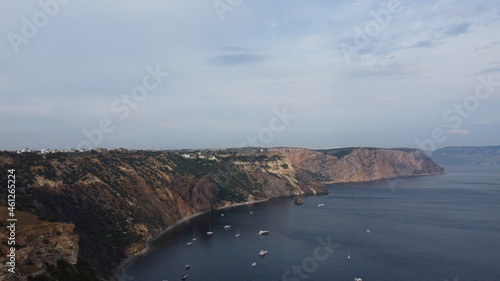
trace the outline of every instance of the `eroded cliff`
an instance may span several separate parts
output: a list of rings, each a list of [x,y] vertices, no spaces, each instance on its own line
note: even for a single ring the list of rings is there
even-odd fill
[[[276,148],[275,151],[281,153],[290,160],[293,165],[308,172],[316,179],[325,183],[334,183],[363,182],[398,177],[427,175],[444,173],[443,168],[439,166],[419,150],[403,148],[399,149],[363,148],[347,148],[324,150],[311,150],[300,148]]]
[[[184,217],[230,204],[298,194],[326,193],[326,189],[321,185],[309,179],[299,180],[295,170],[289,161],[280,156],[267,153],[229,153],[210,157],[203,155],[184,157],[177,153],[136,151],[131,152],[79,153],[62,153],[42,155],[33,153],[16,154],[6,153],[0,154],[0,167],[5,170],[15,168],[17,184],[17,207],[34,214],[55,220],[74,224],[80,239],[78,258],[88,263],[103,277],[108,277],[112,270],[124,257],[144,251],[149,240]],[[0,202],[6,206],[6,190],[1,190]],[[31,275],[43,274],[52,275],[49,271],[30,271]],[[34,253],[42,259],[49,259],[48,253]]]
[[[27,236],[49,244],[54,243],[68,251],[63,253],[42,251],[29,252],[33,264],[45,264],[45,267],[36,266],[24,275],[45,276],[60,280],[59,276],[70,271],[89,277],[81,280],[93,280],[90,273],[93,269],[100,278],[107,278],[123,258],[145,251],[148,241],[184,217],[230,204],[301,194],[328,193],[322,182],[360,182],[400,176],[409,176],[442,173],[442,169],[419,151],[406,149],[392,150],[361,148],[319,151],[295,148],[257,149],[251,148],[192,153],[132,151],[126,152],[103,152],[39,154],[33,153],[0,153],[0,166],[3,170],[16,169],[16,193],[17,207],[34,215],[44,217],[63,227],[55,233],[67,233],[66,237],[77,237],[78,245],[70,245],[67,238],[47,236],[27,229]],[[0,202],[6,206],[6,189],[0,189]],[[5,174],[0,174],[1,183],[6,181]]]

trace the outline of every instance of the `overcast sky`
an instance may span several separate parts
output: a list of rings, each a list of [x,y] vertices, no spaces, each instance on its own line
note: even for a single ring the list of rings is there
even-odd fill
[[[246,145],[321,148],[355,146],[437,148],[455,145],[500,145],[500,1],[407,1],[255,0],[203,0],[107,1],[51,0],[31,1],[0,0],[2,4],[0,29],[2,36],[0,48],[0,149],[92,147],[154,149],[233,147]]]

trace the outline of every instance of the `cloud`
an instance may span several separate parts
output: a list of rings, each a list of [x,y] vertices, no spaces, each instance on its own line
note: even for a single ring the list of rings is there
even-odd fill
[[[212,57],[209,61],[208,64],[212,65],[221,66],[226,66],[245,65],[257,63],[265,61],[268,59],[268,56],[257,55],[247,54],[230,54],[228,55],[220,55]]]
[[[446,133],[448,134],[463,135],[467,135],[471,133],[467,130],[461,129],[450,129],[452,130],[447,130]]]
[[[462,23],[453,25],[448,27],[444,32],[445,35],[449,37],[454,37],[468,32],[468,28],[472,25],[470,23],[464,22]]]
[[[407,49],[418,48],[430,48],[434,47],[434,44],[429,40],[423,40],[425,41],[420,41],[417,43],[411,46],[407,47]]]

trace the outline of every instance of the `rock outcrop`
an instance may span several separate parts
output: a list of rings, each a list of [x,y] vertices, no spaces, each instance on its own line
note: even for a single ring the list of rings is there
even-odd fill
[[[75,232],[75,224],[52,222],[45,221],[31,214],[20,211],[15,211],[17,221],[15,223],[15,246],[15,275],[6,270],[11,267],[7,263],[10,259],[6,260],[7,255],[10,254],[10,245],[2,243],[0,247],[1,256],[0,257],[1,265],[0,280],[27,280],[28,275],[36,275],[48,273],[49,267],[54,267],[63,263],[71,265],[77,265],[79,247],[78,243],[79,239],[79,235]],[[4,218],[8,218],[8,212],[6,207],[0,207],[0,217]],[[0,235],[0,240],[3,242],[7,241],[8,236],[2,232]]]
[[[277,150],[290,160],[293,165],[308,172],[316,179],[324,183],[335,183],[364,182],[397,177],[439,174],[444,172],[443,168],[439,166],[419,150],[402,148],[402,149],[360,148],[348,148],[325,150],[311,150],[299,148],[278,148],[273,150]]]

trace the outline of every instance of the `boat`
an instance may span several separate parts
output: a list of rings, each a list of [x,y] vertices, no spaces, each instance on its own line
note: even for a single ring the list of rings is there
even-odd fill
[[[189,277],[187,276],[189,275],[185,274],[181,276],[181,280],[185,280]]]
[[[185,269],[188,270],[190,267],[190,265],[185,265]]]
[[[349,250],[348,249],[347,259],[348,259],[352,258],[350,256]]]
[[[235,237],[239,237],[240,236],[239,227],[238,228],[238,232],[235,236]]]
[[[251,265],[252,267],[256,267],[256,263],[254,261]]]
[[[253,214],[252,210],[249,214],[251,214],[249,215]]]
[[[354,278],[354,281],[362,281],[362,278]]]
[[[265,256],[267,253],[267,251],[265,250],[261,250],[259,253],[260,256]]]
[[[269,231],[267,230],[260,230],[258,234],[259,235],[268,235],[269,233]]]
[[[320,203],[319,205],[318,203],[318,207],[324,207],[326,205],[324,203]]]
[[[304,204],[303,203],[302,199],[298,194],[295,198],[295,204],[300,205]]]
[[[192,242],[187,242],[187,245],[192,245]]]
[[[208,235],[212,235],[213,233],[211,230],[211,223],[210,226],[210,230],[207,232],[205,233]]]
[[[371,232],[368,228],[366,231],[366,233],[370,233]]]
[[[224,228],[226,230],[231,228],[231,225],[225,225]]]
[[[197,240],[196,238],[192,238],[192,240],[193,242]]]

